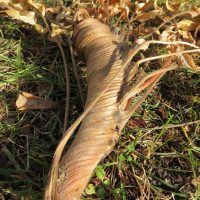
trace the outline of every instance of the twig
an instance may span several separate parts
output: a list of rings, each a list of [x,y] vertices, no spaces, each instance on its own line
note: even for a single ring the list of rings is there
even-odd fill
[[[140,130],[145,131],[147,132],[146,134],[156,130],[168,129],[172,128],[176,128],[186,126],[200,123],[200,120],[194,120],[196,121],[182,123],[180,124],[172,124],[160,126],[161,127],[147,128],[142,129]]]
[[[169,44],[174,45],[181,44],[185,45],[190,46],[197,49],[198,50],[194,52],[198,52],[200,49],[199,47],[193,44],[191,44],[187,42],[177,41],[173,42],[169,42],[154,40],[149,40],[151,41],[146,41],[141,44],[136,48],[130,50],[128,53],[127,57],[124,59],[123,66],[127,66],[128,64],[129,63],[130,63],[132,59],[137,53],[145,48],[146,49],[151,44],[162,44],[166,45]],[[190,52],[183,51],[176,53],[172,53],[166,54],[159,56],[157,56],[158,59],[158,57],[162,58],[167,57],[174,55],[178,56],[179,55],[183,53],[191,53],[195,51],[193,50],[187,50]],[[149,58],[140,60],[137,64],[141,64],[144,60],[144,62],[149,61],[147,60],[152,58],[151,57]]]
[[[167,66],[171,64],[171,58],[173,57],[170,57],[166,63],[165,63],[161,69],[161,70],[157,70],[156,72],[160,71],[160,73],[159,73],[156,75],[154,75],[153,82],[150,82],[151,85],[147,84],[149,85],[149,87],[142,97],[139,100],[133,107],[128,110],[128,115],[127,113],[128,118],[130,118],[132,114],[133,113],[134,113],[145,100],[146,98],[153,89],[156,84],[162,77],[166,72],[177,68],[177,67],[178,66],[174,65],[170,67]],[[161,71],[162,70],[164,70],[165,69],[169,69],[165,71]]]
[[[82,103],[83,108],[85,104],[85,102],[83,92],[81,85],[81,83],[77,68],[77,67],[74,56],[73,51],[73,49],[71,44],[71,40],[68,36],[68,43],[70,51],[72,62],[74,70],[74,72],[78,85],[80,95]]]
[[[62,57],[64,65],[65,71],[66,87],[66,97],[65,112],[64,122],[63,129],[63,134],[65,133],[67,126],[68,122],[69,110],[70,94],[70,85],[68,71],[67,63],[65,54],[62,46],[58,40],[56,40],[56,42],[59,48],[62,55]]]
[[[149,38],[151,36],[166,24],[169,23],[169,22],[177,17],[184,15],[188,15],[192,13],[188,11],[184,11],[186,12],[182,12],[177,14],[173,16],[167,20],[160,24],[160,26],[147,35],[141,38],[145,39]]]
[[[126,94],[124,98],[126,102],[127,100],[128,99],[134,96],[143,90],[148,86],[149,86],[148,83],[146,87],[145,82],[146,81],[151,78],[156,76],[157,75],[161,75],[159,74],[165,73],[172,70],[177,69],[177,66],[176,65],[172,65],[171,67],[164,68],[157,70],[153,72],[152,72],[143,78],[139,80],[137,84],[134,86],[133,87],[127,94],[127,96]]]
[[[65,72],[66,86],[66,96],[65,113],[63,129],[63,134],[65,133],[67,126],[68,122],[69,110],[70,90],[69,83],[70,85],[69,80],[69,78],[67,64],[66,57],[62,46],[59,41],[55,38],[54,40],[59,48],[60,51],[62,56]],[[43,21],[45,24],[46,28],[50,34],[52,32],[46,19],[45,16],[44,16],[40,13],[38,13],[41,17]]]

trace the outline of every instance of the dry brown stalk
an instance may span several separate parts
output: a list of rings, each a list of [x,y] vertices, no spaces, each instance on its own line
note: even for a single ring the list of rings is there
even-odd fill
[[[87,184],[96,166],[100,161],[104,157],[111,151],[118,140],[123,128],[133,113],[141,104],[152,90],[155,85],[166,72],[177,69],[177,65],[172,62],[172,56],[178,56],[186,52],[198,52],[200,50],[197,46],[183,42],[170,42],[150,41],[144,42],[136,48],[130,50],[128,54],[124,54],[121,44],[117,36],[110,32],[109,27],[91,18],[82,19],[81,17],[81,22],[76,25],[74,29],[74,43],[78,53],[84,55],[87,66],[88,92],[87,98],[85,106],[85,110],[64,135],[56,150],[53,161],[50,177],[45,196],[47,200],[58,200],[62,199],[71,200],[80,199],[83,191]],[[135,85],[123,95],[124,86],[127,84],[127,69],[128,65],[132,59],[139,51],[147,48],[152,43],[156,43],[176,45],[181,44],[190,46],[196,49],[162,55],[144,59],[137,62],[133,68],[137,68],[142,62],[168,57],[169,58],[162,68],[155,71],[137,81]],[[66,143],[80,123],[82,122],[76,137],[67,152],[63,153]],[[127,107],[128,101],[143,90],[146,90],[142,97],[132,106]]]

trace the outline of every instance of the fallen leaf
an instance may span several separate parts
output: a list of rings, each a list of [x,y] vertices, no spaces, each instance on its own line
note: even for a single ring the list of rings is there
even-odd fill
[[[186,61],[187,66],[191,68],[191,69],[195,71],[197,68],[197,67],[191,55],[187,53],[183,54],[183,55],[185,63]]]
[[[26,11],[22,13],[19,11],[11,8],[8,10],[3,11],[8,15],[14,19],[20,20],[24,22],[29,24],[34,25],[36,24],[35,13],[31,11]]]
[[[178,29],[178,33],[182,36],[184,41],[192,43],[195,43],[195,41],[191,33],[191,32],[179,30]]]
[[[5,9],[9,6],[7,5],[12,1],[10,0],[0,0],[0,8]]]
[[[52,29],[51,33],[48,38],[50,41],[58,43],[56,42],[60,42],[59,43],[64,45],[64,42],[61,35],[63,34],[67,34],[67,31],[63,29],[58,25],[51,23],[51,27]]]
[[[165,30],[159,35],[159,39],[162,41],[173,41],[177,40],[177,33],[173,31],[174,27],[175,26],[169,26],[165,29],[167,30]]]
[[[46,11],[45,8],[45,6],[43,4],[34,2],[33,0],[24,0],[27,1],[28,6],[29,5],[38,11],[38,12],[44,16]]]
[[[174,9],[169,5],[169,1],[167,0],[166,0],[165,4],[167,9],[170,11],[174,11]]]
[[[137,47],[145,42],[146,42],[143,38],[138,38],[140,39],[135,40],[135,42],[134,42],[136,47]],[[144,48],[140,48],[143,50],[147,50],[149,46],[149,45],[150,44],[146,43],[147,44],[142,47]]]
[[[16,106],[18,110],[25,111],[29,110],[44,109],[52,109],[56,107],[56,102],[52,101],[53,100],[48,100],[44,98],[33,95],[29,93],[23,92],[21,94],[20,93],[16,102]]]
[[[195,6],[193,6],[190,11],[190,13],[193,18],[199,16],[200,14],[200,8]]]
[[[52,23],[51,26],[52,29],[51,36],[53,38],[64,33],[64,30],[59,27],[61,26]]]
[[[142,3],[136,3],[135,7],[136,5],[136,14],[141,13],[142,13],[153,6],[154,4],[154,2],[152,1],[148,1],[150,2]]]
[[[44,28],[39,24],[35,24],[35,29],[36,29],[38,33],[43,33],[44,32]]]
[[[142,13],[136,16],[133,20],[145,21],[148,20],[152,19],[161,14],[163,12],[160,10],[152,10],[152,11],[144,13]]]
[[[154,32],[159,35],[160,34],[159,29],[158,31],[156,27],[145,27],[141,25],[142,26],[136,27],[137,28],[131,30],[130,32],[130,36],[131,35],[137,38],[138,37],[140,37],[151,33]]]
[[[195,30],[198,26],[198,23],[196,23],[190,20],[183,20],[177,23],[177,27],[179,30],[186,31],[191,31]]]
[[[29,11],[29,7],[26,5],[25,1],[16,1],[16,2],[12,0],[0,0],[0,8],[5,9],[0,12],[6,13],[6,14],[14,19],[20,20],[24,22],[29,24],[34,25],[36,24],[35,12],[31,11]]]

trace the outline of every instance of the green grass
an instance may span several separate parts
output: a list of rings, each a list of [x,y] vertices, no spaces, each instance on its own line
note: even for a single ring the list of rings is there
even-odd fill
[[[83,199],[98,199],[102,200],[117,199],[127,200],[132,199],[199,199],[200,193],[200,123],[172,128],[167,128],[170,123],[175,125],[200,119],[200,73],[194,73],[187,70],[179,70],[167,74],[137,112],[133,114],[132,118],[124,129],[120,140],[110,155],[103,160],[97,167],[84,193]],[[17,22],[1,18],[0,23],[0,129],[0,199],[29,199],[38,200],[43,199],[43,193],[51,163],[52,157],[57,144],[62,136],[63,118],[64,120],[65,87],[64,70],[61,56],[56,45],[48,41],[28,27]],[[22,91],[57,101],[58,105],[57,109],[51,110],[30,111],[24,113],[17,110],[15,104],[18,94]],[[72,70],[71,59],[67,49],[66,54],[70,70],[71,88],[70,124],[72,123],[82,111],[77,85]],[[163,127],[158,130],[151,131],[151,127]],[[166,49],[158,49],[158,53],[163,53]],[[197,55],[196,61],[200,64],[200,59]],[[199,3],[193,1],[194,5]]]

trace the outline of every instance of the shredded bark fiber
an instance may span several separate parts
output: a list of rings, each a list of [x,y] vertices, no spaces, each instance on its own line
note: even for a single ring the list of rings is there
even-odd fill
[[[152,90],[155,85],[167,71],[177,69],[176,65],[172,64],[172,57],[169,57],[165,64],[158,70],[145,77],[141,77],[134,86],[129,86],[130,80],[134,77],[138,70],[138,65],[132,66],[128,65],[131,59],[145,44],[138,50],[131,49],[129,52],[120,41],[117,35],[113,34],[107,26],[94,19],[90,18],[85,14],[79,19],[74,29],[74,43],[78,53],[84,57],[87,67],[88,93],[84,112],[74,123],[68,130],[62,139],[56,150],[53,161],[49,182],[46,189],[45,198],[48,200],[79,200],[95,168],[102,158],[106,156],[111,151],[118,140],[123,128],[134,111],[139,107],[146,97]],[[67,152],[63,153],[64,148],[68,140],[81,121],[81,124],[76,137]],[[131,106],[129,99],[145,89],[147,89],[143,95],[135,105]]]
[[[113,148],[117,141],[121,131],[120,125],[122,120],[122,117],[118,102],[118,94],[120,93],[124,75],[123,70],[115,79],[112,85],[89,112],[83,121],[79,130],[77,136],[72,145],[61,161],[61,171],[65,173],[66,175],[65,179],[58,184],[58,191],[60,195],[60,199],[80,199],[82,193],[88,182],[90,177],[96,166],[104,156],[108,154]],[[122,67],[122,53],[120,50],[120,44],[117,36],[111,33],[108,27],[94,19],[88,18],[77,25],[74,31],[75,45],[76,49],[82,54],[83,54],[87,63],[88,89],[88,93],[85,108],[93,101],[106,86],[109,82],[114,73]]]

